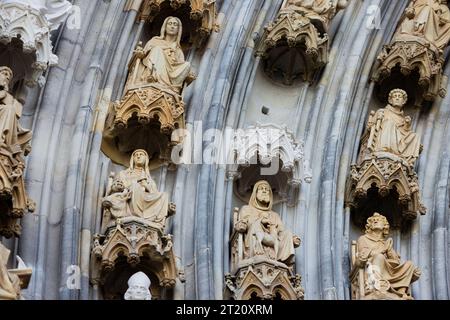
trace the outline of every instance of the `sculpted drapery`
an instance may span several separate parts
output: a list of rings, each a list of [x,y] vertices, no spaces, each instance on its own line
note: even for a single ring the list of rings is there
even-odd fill
[[[447,45],[450,39],[450,11],[446,3],[448,1],[436,0],[412,0],[401,21],[399,29],[395,37],[399,38],[409,35],[417,36],[425,39],[436,46],[438,48],[443,50]]]
[[[403,108],[407,101],[407,96],[406,92],[400,89],[393,89],[389,96],[389,104],[384,108],[371,115],[367,128],[370,132],[370,136],[368,144],[370,150],[374,152],[388,152],[403,158],[409,162],[413,162],[419,157],[421,146],[419,137],[411,129],[411,118],[404,115]]]
[[[18,276],[9,273],[7,269],[7,264],[10,253],[10,251],[0,243],[0,300],[15,300],[20,298],[20,281]]]
[[[113,219],[135,216],[157,225],[161,228],[164,228],[169,209],[168,194],[158,191],[154,180],[151,178],[148,165],[149,161],[148,154],[143,150],[136,150],[131,156],[129,169],[121,171],[116,177],[111,188],[110,194],[103,199],[103,207],[109,210]]]
[[[392,238],[385,239],[389,233],[389,223],[385,217],[376,212],[372,217],[368,218],[366,228],[365,234],[358,239],[357,244],[357,262],[360,266],[364,266],[366,271],[366,285],[371,289],[379,290],[383,288],[387,291],[397,295],[403,299],[411,299],[409,288],[412,282],[416,281],[420,276],[421,272],[410,260],[402,263],[398,254],[393,248],[393,242]]]
[[[185,83],[189,84],[193,80],[194,76],[192,72],[190,63],[186,61],[180,43],[182,35],[182,24],[180,19],[175,17],[167,17],[164,22],[161,29],[161,35],[158,37],[154,37],[146,44],[144,48],[140,47],[135,52],[135,57],[132,61],[126,89],[130,89],[148,84],[152,84],[157,85],[160,89],[174,92],[180,94]]]
[[[294,246],[300,245],[300,238],[294,237],[290,231],[286,230],[284,225],[278,213],[272,211],[273,197],[272,191],[268,182],[264,181],[260,181],[255,184],[251,198],[248,205],[241,208],[239,215],[240,219],[235,227],[237,231],[244,234],[244,258],[246,259],[258,256],[265,256],[270,259],[286,263],[288,265],[294,264]]]

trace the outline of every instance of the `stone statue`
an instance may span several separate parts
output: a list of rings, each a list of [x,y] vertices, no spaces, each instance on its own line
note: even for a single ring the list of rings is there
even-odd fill
[[[446,0],[412,0],[403,17],[400,22],[400,26],[396,34],[395,39],[400,40],[407,36],[415,36],[423,38],[443,51],[450,40],[450,11],[446,3]]]
[[[167,17],[164,22],[161,29],[161,35],[158,37],[153,37],[143,48],[139,46],[135,51],[135,55],[131,62],[131,66],[127,85],[127,89],[143,86],[147,84],[155,84],[161,89],[180,94],[185,83],[189,84],[193,81],[195,77],[192,72],[190,63],[186,61],[180,43],[182,35],[182,24],[180,19],[175,17]]]
[[[361,236],[357,242],[356,266],[365,267],[366,289],[368,293],[375,291],[392,293],[396,295],[400,298],[409,300],[412,299],[409,290],[411,283],[419,279],[421,272],[419,268],[415,267],[411,261],[401,262],[400,257],[393,248],[393,242],[392,238],[385,239],[389,233],[389,224],[386,218],[378,213],[374,213],[374,215],[367,220],[365,235]]]
[[[403,114],[403,107],[406,103],[408,98],[406,92],[400,89],[393,89],[389,95],[389,103],[385,108],[372,113],[369,118],[367,129],[370,133],[369,137],[368,146],[369,151],[374,152],[384,152],[391,153],[404,159],[412,165],[419,156],[421,149],[420,138],[411,129],[411,118]]]
[[[8,67],[0,67],[0,169],[0,195],[7,198],[11,198],[12,201],[6,201],[9,212],[5,214],[14,219],[22,217],[27,210],[33,211],[33,202],[26,196],[23,178],[23,172],[25,168],[25,163],[24,158],[31,150],[30,143],[32,136],[31,131],[22,128],[19,122],[22,112],[22,104],[13,97],[9,92],[9,84],[13,76],[12,70]],[[20,231],[11,224],[9,227],[2,226],[10,230],[3,230],[5,236],[10,237],[12,232],[17,235]],[[4,214],[3,218],[7,217]]]
[[[321,24],[321,31],[324,32],[329,28],[329,24],[338,11],[345,8],[348,4],[348,0],[288,0],[286,6],[281,11],[294,11],[308,18],[316,25],[319,23]]]
[[[10,251],[0,243],[0,300],[17,300],[21,298],[20,289],[20,280],[18,276],[13,274],[9,273],[7,268],[7,264],[10,253]]]
[[[151,300],[152,297],[149,289],[151,284],[150,280],[146,274],[142,272],[135,273],[129,280],[128,285],[129,287],[124,296],[125,300]]]
[[[253,190],[249,204],[241,208],[239,215],[239,219],[235,226],[236,231],[244,235],[244,259],[249,259],[258,256],[264,256],[269,259],[279,261],[289,265],[294,264],[294,247],[300,246],[300,238],[292,235],[290,231],[286,230],[280,217],[276,212],[272,211],[273,199],[272,191],[271,187],[267,181],[262,180],[256,183]]]
[[[126,170],[121,171],[116,177],[112,185],[109,193],[103,200],[103,207],[110,212],[112,218],[115,219],[132,216],[138,217],[157,225],[162,229],[164,228],[166,219],[169,213],[175,212],[174,204],[169,204],[168,197],[166,193],[159,192],[156,185],[149,172],[149,157],[145,150],[139,149],[133,152],[130,161],[130,167]]]

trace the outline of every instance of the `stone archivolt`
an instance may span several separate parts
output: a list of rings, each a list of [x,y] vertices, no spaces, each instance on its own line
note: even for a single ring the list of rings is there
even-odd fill
[[[375,188],[381,199],[388,199],[394,190],[397,204],[394,204],[401,216],[391,216],[395,226],[400,226],[399,218],[406,221],[416,219],[419,214],[425,214],[426,209],[421,203],[418,177],[414,170],[415,163],[423,147],[418,136],[411,129],[411,119],[403,114],[402,109],[408,99],[405,91],[397,89],[391,91],[388,106],[370,114],[367,127],[361,141],[361,149],[357,164],[352,165],[350,179],[347,188],[347,206],[352,207],[356,211],[367,206],[368,196]],[[354,218],[361,226],[368,217],[361,215]]]
[[[138,20],[144,20],[152,23],[160,16],[165,16],[172,14],[179,16],[182,20],[186,30],[185,33],[189,35],[189,42],[190,42],[197,46],[203,45],[212,32],[217,29],[216,20],[216,0],[145,0],[141,8],[141,14]]]
[[[184,116],[185,106],[181,96],[184,86],[189,85],[195,78],[189,62],[185,61],[184,55],[180,43],[182,32],[182,25],[180,19],[173,17],[169,17],[164,21],[160,37],[154,37],[143,47],[138,45],[130,62],[128,78],[123,98],[110,106],[103,135],[102,150],[112,161],[126,166],[129,160],[130,153],[139,148],[146,150],[151,157],[151,166],[157,166],[162,163],[170,162],[170,151],[173,146],[182,142],[183,137],[176,134],[173,130],[185,128]]]
[[[2,44],[6,48],[0,56],[0,63],[3,61],[12,61],[10,66],[15,72],[17,79],[25,79],[25,83],[30,86],[34,86],[38,83],[43,84],[43,73],[51,66],[57,65],[58,61],[58,57],[52,53],[52,44],[50,38],[50,32],[57,29],[71,11],[72,5],[67,1],[58,1],[56,6],[53,5],[54,0],[47,2],[52,4],[51,8],[41,4],[40,0],[22,0],[18,1],[10,0],[0,4],[0,49]]]
[[[255,184],[249,204],[240,209],[236,208],[234,214],[234,229],[231,238],[231,273],[225,276],[226,289],[225,296],[237,300],[247,300],[252,298],[267,299],[299,300],[304,298],[304,292],[301,286],[301,277],[294,273],[295,253],[294,248],[300,247],[300,239],[285,228],[278,213],[272,210],[273,196],[271,187],[267,181],[260,181]]]
[[[279,161],[280,170],[274,173],[269,173],[265,176],[278,192],[276,201],[283,199],[294,190],[299,188],[303,182],[310,183],[312,179],[311,172],[308,161],[305,158],[303,141],[296,141],[293,134],[287,128],[272,124],[258,124],[255,126],[251,126],[244,130],[238,130],[234,136],[233,145],[231,149],[233,155],[232,164],[228,169],[229,175],[236,179],[237,186],[235,190],[237,195],[244,201],[248,201],[250,195],[248,191],[254,183],[256,183],[260,176],[262,168],[269,166],[273,167],[275,161]]]
[[[344,9],[348,4],[348,0],[286,0],[276,19],[266,27],[256,53],[264,59],[266,73],[275,80],[281,80],[284,84],[291,85],[298,77],[303,81],[312,82],[316,72],[326,65],[328,61],[329,41],[328,31],[331,21],[339,9]]]
[[[450,11],[445,1],[435,0],[412,0],[401,19],[392,41],[389,45],[384,46],[382,51],[378,58],[379,65],[373,77],[380,87],[380,98],[384,99],[390,90],[404,83],[403,89],[407,90],[410,95],[417,93],[415,98],[418,105],[422,100],[433,101],[439,96],[444,98],[446,91],[443,82],[444,51],[450,39]]]
[[[130,163],[130,168],[122,171],[111,178],[107,193],[102,202],[103,212],[102,230],[104,234],[95,236],[92,252],[93,260],[91,280],[103,285],[105,298],[113,298],[122,297],[125,291],[121,292],[114,283],[118,282],[125,286],[131,272],[141,271],[157,279],[153,283],[152,292],[155,297],[160,297],[161,288],[172,288],[175,284],[178,275],[173,250],[172,236],[164,233],[167,218],[175,213],[175,205],[168,202],[167,194],[158,192],[149,172],[149,161],[148,156],[144,150],[137,150],[133,153]]]

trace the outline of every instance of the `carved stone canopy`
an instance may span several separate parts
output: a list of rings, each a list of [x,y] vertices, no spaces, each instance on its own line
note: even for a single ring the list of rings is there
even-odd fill
[[[156,167],[166,162],[170,162],[170,153],[173,146],[182,142],[181,137],[173,136],[172,133],[175,129],[181,129],[185,128],[184,116],[184,104],[180,96],[168,91],[163,91],[152,85],[151,85],[128,91],[121,100],[111,104],[103,133],[102,150],[113,162],[128,166],[131,153],[137,149],[145,149],[151,158],[151,168]]]
[[[266,27],[257,48],[256,55],[261,56],[264,62],[264,69],[267,75],[276,81],[291,85],[297,80],[309,82],[313,82],[315,75],[328,63],[329,39],[328,31],[330,22],[338,10],[347,7],[347,1],[309,1],[310,5],[288,0],[284,2],[284,5],[278,14],[277,18]]]
[[[299,188],[303,182],[310,183],[312,179],[311,172],[308,161],[305,158],[303,141],[297,141],[292,133],[287,128],[272,124],[258,124],[255,126],[251,126],[244,130],[238,130],[235,135],[233,145],[231,150],[233,154],[231,162],[235,164],[229,166],[228,171],[229,176],[235,178],[235,194],[244,201],[248,202],[254,184],[263,177],[266,181],[267,179],[275,192],[275,202],[283,201],[291,197],[294,190]]]
[[[162,232],[159,227],[146,222],[138,218],[131,217],[123,219],[116,224],[109,227],[104,235],[95,235],[92,253],[92,273],[91,278],[92,282],[102,284],[105,298],[110,299],[121,299],[127,289],[127,281],[134,273],[141,271],[147,274],[151,280],[151,292],[154,300],[161,296],[163,288],[173,288],[176,282],[177,272],[173,250],[172,236]]]
[[[446,1],[434,0],[427,1],[418,0],[410,2],[401,19],[390,44],[385,46],[378,58],[378,64],[372,79],[377,82],[380,100],[386,99],[388,91],[396,87],[400,87],[408,92],[415,100],[416,105],[421,105],[423,100],[434,101],[438,96],[443,97],[447,94],[443,81],[444,52],[450,40],[450,10]]]
[[[49,8],[39,0],[9,0],[0,2],[0,65],[9,65],[15,74],[14,83],[19,79],[25,79],[25,84],[29,86],[42,85],[44,80],[43,73],[51,66],[55,66],[58,62],[58,58],[52,51],[53,48],[50,37],[50,32],[56,29],[65,18],[71,12],[71,4],[67,1],[62,1],[58,3],[57,8],[53,9]],[[59,17],[55,22],[52,17]],[[55,1],[46,1],[52,3]]]
[[[182,42],[185,43],[189,42],[198,47],[202,46],[213,31],[217,30],[216,19],[216,0],[144,0],[140,12],[139,20],[144,20],[148,22],[153,26],[153,30],[152,34],[157,34],[160,26],[165,17],[172,15],[179,17],[183,24],[183,33]]]

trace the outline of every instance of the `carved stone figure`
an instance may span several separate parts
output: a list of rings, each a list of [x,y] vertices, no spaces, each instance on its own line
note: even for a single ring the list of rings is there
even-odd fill
[[[379,98],[384,99],[385,94],[397,83],[402,83],[411,95],[415,94],[416,105],[420,105],[423,99],[433,101],[438,95],[444,98],[446,91],[443,82],[444,51],[450,40],[450,12],[446,0],[412,0],[406,10],[390,44],[384,47],[378,58],[379,64],[373,78],[379,85]]]
[[[239,220],[235,226],[236,230],[244,235],[244,258],[251,258],[257,256],[264,256],[270,259],[282,262],[288,265],[294,264],[294,247],[300,246],[300,239],[285,228],[280,216],[272,210],[273,197],[270,185],[265,181],[260,181],[255,184],[251,198],[248,206],[244,206],[241,210]]]
[[[226,295],[238,300],[247,300],[253,298],[267,299],[298,300],[304,299],[304,292],[301,286],[301,276],[294,273],[295,254],[294,249],[300,245],[300,237],[292,235],[290,231],[286,229],[279,215],[272,210],[273,198],[271,186],[267,181],[261,180],[255,184],[249,204],[239,209],[235,207],[234,218],[234,229],[231,239],[231,267],[232,273],[225,275]]]
[[[446,3],[448,1],[436,0],[412,0],[406,10],[404,15],[401,20],[399,28],[394,39],[396,40],[407,39],[407,37],[412,35],[426,39],[431,44],[442,50],[445,48],[450,40],[450,11]]]
[[[103,199],[103,207],[110,212],[112,218],[117,219],[130,216],[141,218],[158,226],[159,228],[164,229],[165,223],[169,213],[173,213],[175,209],[174,205],[169,203],[167,194],[159,192],[153,179],[151,178],[148,165],[150,161],[146,150],[136,150],[131,157],[129,168],[120,172],[115,179],[111,188],[110,194]]]
[[[32,212],[34,205],[30,199],[26,195],[23,178],[23,174],[25,167],[24,157],[31,151],[30,142],[32,136],[30,131],[22,128],[19,122],[22,112],[22,104],[13,97],[9,92],[9,83],[14,75],[9,67],[0,67],[0,172],[0,199],[3,209],[0,215],[0,234],[9,237],[20,234],[20,227],[16,223],[16,219],[21,218],[28,210]]]
[[[160,36],[152,38],[144,47],[138,47],[135,52],[135,57],[132,61],[133,66],[130,69],[129,78],[127,84],[127,90],[147,84],[157,84],[161,89],[171,91],[180,94],[184,84],[188,84],[192,82],[195,77],[192,73],[190,63],[186,61],[180,44],[182,33],[182,24],[180,19],[176,17],[167,17],[162,26]]]
[[[361,236],[356,243],[356,252],[353,263],[354,265],[352,286],[359,286],[364,283],[365,289],[359,288],[355,292],[363,292],[364,296],[358,295],[359,299],[401,299],[408,300],[412,299],[409,288],[411,283],[419,279],[421,272],[419,268],[415,267],[411,261],[407,261],[402,264],[398,254],[393,248],[393,242],[392,238],[385,239],[389,233],[389,224],[386,218],[378,213],[374,213],[374,215],[367,220],[365,235]],[[364,279],[356,279],[356,274],[357,270],[362,268],[366,271],[363,273]]]
[[[18,276],[12,273],[8,272],[7,265],[8,260],[10,253],[10,251],[0,243],[0,300],[17,300],[21,298],[20,289],[20,280]]]
[[[129,287],[125,294],[125,300],[151,300],[152,297],[149,289],[151,284],[150,280],[146,274],[142,272],[138,272],[131,276],[128,282]]]
[[[368,144],[368,149],[373,152],[387,152],[393,154],[402,158],[412,165],[419,156],[421,149],[420,138],[411,129],[411,118],[403,114],[403,108],[407,101],[408,97],[405,91],[400,89],[395,89],[390,92],[389,97],[389,103],[385,108],[378,111],[370,116],[367,127],[370,132]]]

